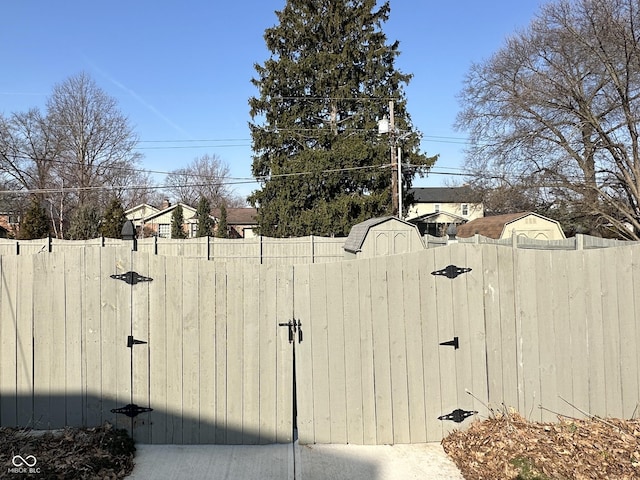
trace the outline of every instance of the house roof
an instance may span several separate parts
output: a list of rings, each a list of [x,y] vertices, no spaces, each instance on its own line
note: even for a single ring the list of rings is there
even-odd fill
[[[498,215],[484,217],[473,220],[457,227],[457,232],[456,236],[460,238],[467,238],[477,234],[494,239],[500,239],[504,230],[507,225],[524,217],[531,215],[535,215],[542,218],[546,218],[532,212],[515,213]]]
[[[471,203],[477,203],[481,201],[478,194],[469,186],[462,186],[460,187],[422,187],[409,189],[409,193],[413,195],[414,203],[462,203],[466,202]]]
[[[248,207],[242,207],[240,208],[227,208],[227,223],[231,225],[257,225],[257,209]],[[211,214],[217,218],[220,218],[220,209],[213,209]]]
[[[183,211],[185,220],[192,219],[196,212],[196,209],[186,204],[178,203],[179,204],[172,205],[167,208],[158,211],[150,215],[146,216],[143,220],[146,222],[154,218],[164,215],[173,210],[179,206],[183,207]],[[187,216],[188,212],[190,212],[193,214],[191,216]]]
[[[417,230],[416,226],[403,220],[390,216],[378,217],[369,219],[357,224],[352,227],[343,247],[344,250],[351,253],[356,253],[360,251],[369,230],[373,227],[389,221],[401,222]]]
[[[461,224],[467,222],[467,219],[461,216],[457,215],[444,211],[440,211],[438,212],[434,212],[415,217],[407,220],[408,222],[413,224],[424,223],[443,223],[444,217],[448,217],[451,221],[447,223],[452,223]]]

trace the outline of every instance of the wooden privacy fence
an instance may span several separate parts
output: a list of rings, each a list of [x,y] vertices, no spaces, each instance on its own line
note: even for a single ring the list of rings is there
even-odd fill
[[[453,429],[489,415],[488,407],[513,407],[532,420],[555,420],[555,412],[579,417],[578,408],[597,416],[637,417],[640,391],[640,328],[637,323],[640,293],[640,245],[594,250],[566,251],[520,250],[497,245],[455,244],[409,254],[332,263],[288,266],[228,264],[130,251],[127,247],[88,248],[41,255],[0,257],[0,416],[2,426],[29,425],[41,428],[100,424],[106,420],[129,429],[138,441],[157,443],[261,443],[290,441],[296,424],[301,443],[389,444],[437,441]]]
[[[275,238],[259,236],[245,239],[227,239],[212,237],[203,237],[187,239],[174,239],[154,237],[137,239],[137,251],[169,256],[180,256],[228,262],[238,262],[256,264],[286,264],[319,263],[339,261],[344,258],[343,246],[346,238],[312,236],[289,238]],[[49,238],[33,240],[18,240],[0,239],[0,255],[23,255],[56,252],[76,248],[123,246],[123,240],[102,237],[84,241]]]

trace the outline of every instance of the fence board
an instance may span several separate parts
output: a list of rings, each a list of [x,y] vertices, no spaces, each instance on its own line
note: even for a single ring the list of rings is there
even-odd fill
[[[192,301],[197,302],[200,318],[200,327],[198,340],[199,350],[199,372],[200,378],[199,393],[200,415],[200,430],[199,435],[201,443],[210,444],[215,443],[216,435],[216,343],[218,306],[216,300],[216,293],[218,289],[217,280],[218,280],[213,262],[201,261],[199,264],[198,291],[194,293],[195,297]]]
[[[101,257],[103,252],[102,248],[92,248],[84,250],[85,264],[84,269],[81,273],[83,279],[82,332],[83,330],[82,340],[83,356],[82,371],[84,403],[85,407],[84,419],[85,425],[100,425],[102,421],[102,371],[103,359],[101,346],[103,333],[101,325],[102,311],[102,299],[101,295],[103,282],[114,282],[105,274],[102,279],[102,264]]]
[[[264,279],[259,275],[254,275],[255,268],[244,263],[242,270],[243,288],[243,349],[244,353],[243,360],[243,377],[242,444],[258,444],[260,439],[259,425],[260,399],[260,357],[258,353],[260,349],[260,339],[259,324],[260,306],[258,293],[260,288],[260,283]]]
[[[274,443],[277,438],[277,353],[279,346],[279,339],[278,322],[282,321],[277,314],[277,305],[275,291],[278,279],[277,271],[273,264],[260,268],[261,279],[260,286],[260,303],[261,307],[259,328],[261,341],[260,350],[260,364],[261,368],[260,385],[261,398],[260,403],[260,443]]]
[[[227,265],[227,297],[226,301],[227,309],[227,340],[226,344],[227,352],[226,390],[227,394],[226,402],[227,406],[226,412],[227,418],[227,444],[238,444],[242,442],[243,412],[243,371],[244,367],[243,362],[244,357],[243,342],[243,301],[244,297],[242,271],[242,265],[237,263]]]
[[[419,256],[415,254],[402,256],[402,264],[403,276],[402,280],[403,292],[404,315],[395,321],[404,322],[406,345],[406,361],[408,385],[408,413],[409,443],[423,443],[427,441],[427,429],[425,415],[426,407],[423,355],[423,341],[421,319],[418,260]]]
[[[637,319],[635,315],[633,277],[634,256],[632,251],[623,246],[628,255],[620,255],[613,251],[615,258],[615,267],[617,282],[616,287],[617,307],[617,314],[620,331],[620,364],[621,404],[622,417],[626,419],[631,418],[636,413],[639,400],[639,391],[637,371],[637,346],[636,342],[637,330]]]
[[[277,395],[276,405],[277,425],[276,443],[288,443],[293,441],[293,369],[293,349],[288,340],[288,336],[285,329],[281,329],[277,326],[281,319],[286,322],[293,319],[293,287],[294,271],[292,267],[287,264],[276,269],[278,280],[274,294],[276,298],[277,306],[276,316],[271,319],[272,328],[277,331],[276,370]]]
[[[182,316],[183,320],[182,329],[182,388],[183,410],[182,414],[183,444],[200,443],[200,390],[201,386],[200,373],[200,356],[199,347],[200,325],[200,312],[197,299],[200,275],[199,267],[201,260],[185,257],[182,264]]]
[[[166,278],[167,286],[165,293],[166,325],[165,351],[166,359],[166,392],[167,432],[166,443],[177,444],[182,444],[184,440],[184,432],[182,419],[184,412],[183,385],[184,363],[183,357],[185,344],[183,334],[184,325],[183,308],[183,257],[165,257]]]
[[[82,323],[82,316],[72,312],[82,312],[83,304],[83,294],[82,290],[83,274],[85,268],[84,255],[85,249],[77,249],[64,252],[64,320],[65,368],[65,382],[64,403],[66,412],[64,425],[82,425],[83,421],[84,405],[82,367],[82,339],[84,335]]]
[[[345,317],[343,306],[343,288],[342,267],[341,263],[326,264],[324,273],[327,304],[327,337],[328,355],[326,361],[328,365],[329,383],[329,414],[331,443],[347,443],[347,409],[346,386],[345,357],[345,323],[352,322],[351,318]]]
[[[569,262],[570,257],[573,252],[568,252],[564,255],[549,255],[549,262],[551,266],[551,272],[550,276],[553,280],[553,287],[551,293],[551,308],[553,323],[554,339],[548,339],[549,332],[541,332],[541,336],[544,340],[543,344],[552,343],[554,349],[553,356],[555,375],[555,381],[552,385],[555,389],[555,395],[544,402],[542,406],[552,411],[543,413],[543,417],[549,418],[551,421],[556,420],[557,416],[551,412],[570,414],[572,409],[560,398],[568,399],[573,398],[572,381],[573,376],[571,351],[573,339],[571,335],[570,302],[569,286],[568,282]]]
[[[537,336],[535,341],[538,349],[539,367],[539,381],[540,395],[536,397],[536,401],[532,406],[534,418],[546,421],[551,421],[556,418],[551,411],[556,411],[556,401],[558,393],[556,386],[557,369],[556,356],[556,349],[562,346],[556,344],[557,336],[554,307],[552,300],[554,296],[554,290],[557,285],[555,275],[548,252],[537,251],[534,260],[536,297],[535,295],[536,309],[536,315],[530,319],[537,327]],[[545,341],[538,341],[543,337]]]
[[[149,295],[151,300],[149,306],[149,397],[150,407],[155,410],[150,414],[151,424],[151,442],[157,444],[170,443],[167,398],[168,394],[167,383],[167,362],[172,361],[167,353],[168,315],[166,306],[167,300],[165,293],[169,287],[167,281],[166,257],[150,255],[149,260],[149,276],[154,279],[149,285]]]
[[[18,284],[18,273],[15,259],[8,257],[0,257],[0,316],[3,320],[0,324],[0,425],[14,427],[19,425],[17,412],[18,402],[18,375],[19,365],[18,360],[19,350],[17,325],[18,321],[18,313],[16,304]]]

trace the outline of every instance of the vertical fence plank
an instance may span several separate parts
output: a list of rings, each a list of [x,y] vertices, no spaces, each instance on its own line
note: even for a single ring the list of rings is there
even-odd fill
[[[198,288],[197,297],[193,299],[198,303],[200,319],[200,328],[198,340],[200,384],[199,388],[200,420],[200,442],[206,444],[215,443],[216,425],[217,421],[216,412],[216,319],[218,306],[216,302],[217,281],[215,263],[208,261],[204,261],[199,264]]]
[[[260,268],[261,276],[259,295],[261,308],[260,315],[260,352],[259,350],[261,372],[260,379],[260,443],[274,443],[277,437],[276,432],[277,406],[277,382],[276,378],[277,372],[277,355],[279,327],[277,325],[280,320],[277,316],[277,310],[275,290],[277,282],[277,272],[274,265],[267,265]]]
[[[607,412],[605,394],[605,381],[604,334],[602,300],[601,270],[604,266],[600,250],[584,250],[585,282],[584,288],[587,300],[586,313],[589,343],[587,359],[588,365],[589,391],[589,412],[594,415],[607,416]]]
[[[586,271],[584,263],[584,250],[569,253],[567,263],[568,304],[569,312],[568,316],[570,343],[569,352],[570,356],[571,390],[572,398],[562,397],[574,405],[584,410],[588,410],[589,384],[588,361],[584,358],[589,355],[588,341],[589,337],[586,306],[590,293],[585,287]],[[563,409],[568,415],[576,417],[580,415],[579,411],[574,409],[565,404]]]
[[[242,273],[243,289],[243,316],[242,320],[243,330],[243,355],[242,390],[243,403],[242,418],[242,444],[255,444],[259,442],[260,381],[260,358],[259,354],[260,346],[259,317],[260,313],[259,292],[261,277],[261,269],[243,263]]]
[[[237,263],[228,265],[227,274],[227,373],[227,444],[238,444],[242,442],[243,384],[244,357],[243,344],[243,306],[244,294],[243,290],[242,265]]]
[[[499,336],[502,364],[501,370],[502,380],[502,397],[493,399],[494,405],[499,406],[501,401],[506,408],[519,408],[519,394],[522,384],[521,372],[519,360],[518,339],[520,330],[519,317],[516,311],[516,259],[514,249],[497,246],[484,246],[485,250],[489,248],[495,249],[497,256],[498,281],[499,315]],[[492,295],[496,295],[495,291]]]
[[[372,318],[373,348],[374,354],[374,374],[376,417],[376,437],[378,443],[389,444],[394,443],[393,432],[393,414],[392,385],[389,346],[389,301],[387,257],[378,257],[371,260]]]
[[[372,312],[371,261],[366,259],[357,262],[358,272],[357,280],[359,291],[360,333],[360,368],[362,395],[363,444],[377,444],[376,413],[374,351],[373,347]]]
[[[30,398],[23,397],[19,400],[18,388],[19,362],[18,358],[19,348],[17,331],[18,315],[17,307],[18,295],[18,274],[15,257],[0,256],[0,425],[10,427],[19,426],[17,411],[18,401],[30,402]]]
[[[423,251],[416,254],[404,255],[400,258],[402,262],[403,276],[402,280],[404,311],[403,320],[405,329],[406,347],[406,353],[409,420],[409,443],[422,443],[427,441],[427,430],[425,414],[426,409],[425,386],[423,359],[422,319],[420,302],[419,259]]]
[[[408,384],[407,369],[405,319],[406,315],[403,294],[403,269],[402,256],[396,255],[387,258],[388,292],[388,312],[389,358],[390,362],[393,430],[393,442],[402,444],[410,442]]]
[[[85,263],[82,273],[82,296],[84,300],[82,307],[82,379],[85,409],[84,420],[88,426],[96,426],[102,423],[102,351],[101,347],[102,329],[101,325],[102,307],[102,282],[115,282],[105,274],[103,279],[101,260],[103,248],[87,248],[84,253]]]
[[[325,265],[325,287],[327,294],[327,336],[328,358],[327,356],[329,379],[329,402],[331,439],[331,443],[347,443],[347,412],[345,358],[345,334],[344,323],[352,320],[345,318],[343,307],[343,291],[342,266],[339,262]]]
[[[315,394],[313,378],[312,359],[313,351],[312,346],[314,341],[312,323],[312,314],[310,286],[310,265],[296,265],[294,269],[294,317],[302,322],[303,342],[296,346],[296,383],[297,417],[298,438],[300,444],[307,444],[314,443],[315,438],[314,409],[314,400]]]
[[[199,268],[201,261],[196,258],[184,258],[182,265],[182,316],[183,320],[182,331],[183,335],[182,342],[183,361],[182,380],[182,388],[183,408],[182,413],[183,425],[183,444],[200,443],[200,366],[199,340],[201,325],[199,306],[197,299],[200,273]]]
[[[65,360],[65,407],[66,411],[65,426],[80,427],[84,425],[85,398],[83,394],[82,339],[84,335],[82,318],[83,308],[83,296],[82,285],[84,277],[84,248],[80,248],[64,251],[64,279],[65,290],[64,294],[65,306],[64,342]]]
[[[443,437],[443,422],[437,418],[445,412],[443,408],[440,384],[442,371],[440,363],[439,329],[438,324],[436,285],[437,278],[430,273],[441,267],[436,267],[433,249],[421,253],[417,261],[419,274],[420,310],[421,315],[420,321],[423,343],[422,349],[424,378],[425,418],[427,441],[437,441]]]
[[[150,348],[149,344],[150,326],[150,298],[151,284],[155,281],[150,271],[150,253],[133,252],[132,270],[152,279],[150,282],[143,282],[133,286],[132,299],[132,330],[131,335],[136,339],[147,343],[133,345],[132,349],[133,387],[133,403],[143,407],[155,408],[150,405]],[[133,436],[136,442],[146,444],[151,442],[151,413],[141,413],[134,418],[134,427]]]
[[[617,311],[620,333],[620,364],[621,400],[622,401],[621,410],[614,415],[627,419],[638,413],[640,403],[638,393],[639,393],[637,353],[638,346],[636,342],[638,328],[637,323],[638,319],[635,315],[633,273],[634,262],[637,263],[637,259],[632,250],[627,247],[613,250],[616,258],[615,268],[617,280],[616,289],[618,306]]]
[[[216,290],[215,294],[216,302],[216,313],[215,317],[216,329],[216,358],[215,362],[216,376],[216,426],[215,443],[225,443],[227,430],[227,316],[227,265],[223,264],[218,264],[215,273],[216,285]]]
[[[602,303],[602,313],[601,322],[603,326],[605,386],[606,416],[614,416],[622,411],[622,401],[621,352],[620,348],[621,342],[619,313],[618,309],[617,278],[619,273],[612,266],[617,265],[616,258],[616,249],[602,249],[600,252],[602,260],[601,279]]]
[[[487,361],[488,401],[492,408],[499,408],[504,399],[503,369],[508,369],[509,365],[503,361],[503,352],[500,307],[501,302],[505,300],[501,297],[500,280],[500,274],[496,247],[491,248],[484,247],[483,252],[483,277],[484,311],[486,334],[485,344]],[[511,363],[512,369],[515,363]]]
[[[154,279],[149,285],[149,399],[150,407],[154,409],[150,414],[151,443],[158,444],[170,443],[168,431],[169,425],[168,420],[167,391],[167,361],[172,361],[167,354],[167,341],[168,325],[165,293],[167,289],[166,257],[149,254],[149,276]]]
[[[570,257],[573,252],[560,251],[555,253],[549,252],[549,262],[551,266],[548,283],[551,287],[551,316],[553,323],[554,340],[552,345],[554,348],[553,357],[555,376],[552,387],[556,392],[543,401],[543,407],[554,412],[567,413],[572,413],[566,403],[559,398],[573,398],[573,379],[571,348],[574,340],[571,335],[571,318],[569,285]],[[541,332],[542,344],[550,343],[548,338],[549,332]],[[557,420],[557,415],[546,411],[547,417],[552,421]],[[545,410],[542,417],[545,418]]]
[[[537,303],[536,274],[537,276],[535,251],[525,250],[516,250],[517,266],[516,278],[517,326],[519,353],[520,381],[518,409],[527,419],[540,420],[540,415],[538,407],[540,403],[540,382],[539,337]]]
[[[184,443],[184,431],[183,427],[184,411],[183,386],[184,359],[183,308],[183,257],[165,257],[167,287],[165,293],[166,325],[165,351],[166,379],[167,443],[180,444]]]
[[[362,330],[360,322],[360,312],[359,305],[361,292],[358,280],[359,267],[363,262],[353,262],[342,262],[342,290],[344,325],[344,336],[342,343],[344,354],[346,414],[347,443],[358,444],[364,444],[363,419],[362,364],[366,359],[361,352],[361,336]]]
[[[287,443],[293,441],[293,371],[292,346],[288,341],[288,336],[285,329],[279,329],[277,339],[276,361],[277,381],[277,433],[276,442],[281,443]],[[276,329],[279,322],[287,322],[293,319],[293,267],[289,265],[277,267],[277,284],[276,293],[277,311],[272,323]]]
[[[438,359],[440,367],[439,383],[441,398],[441,411],[438,416],[450,413],[454,410],[460,408],[456,376],[458,359],[456,355],[458,351],[451,347],[438,345],[441,343],[450,341],[456,336],[460,337],[467,336],[467,332],[460,332],[456,331],[453,288],[452,279],[442,276],[435,276],[435,314],[437,318],[437,332],[436,330]],[[432,249],[435,259],[435,270],[439,270],[452,264],[451,249],[441,249]],[[442,421],[442,435],[446,435],[454,430],[458,425],[450,421]],[[465,265],[456,265],[460,267]]]

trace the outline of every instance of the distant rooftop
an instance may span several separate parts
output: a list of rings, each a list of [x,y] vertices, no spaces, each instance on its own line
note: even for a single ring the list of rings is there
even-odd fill
[[[457,187],[419,187],[410,189],[409,192],[413,194],[415,203],[477,203],[481,201],[479,195],[468,185]]]

